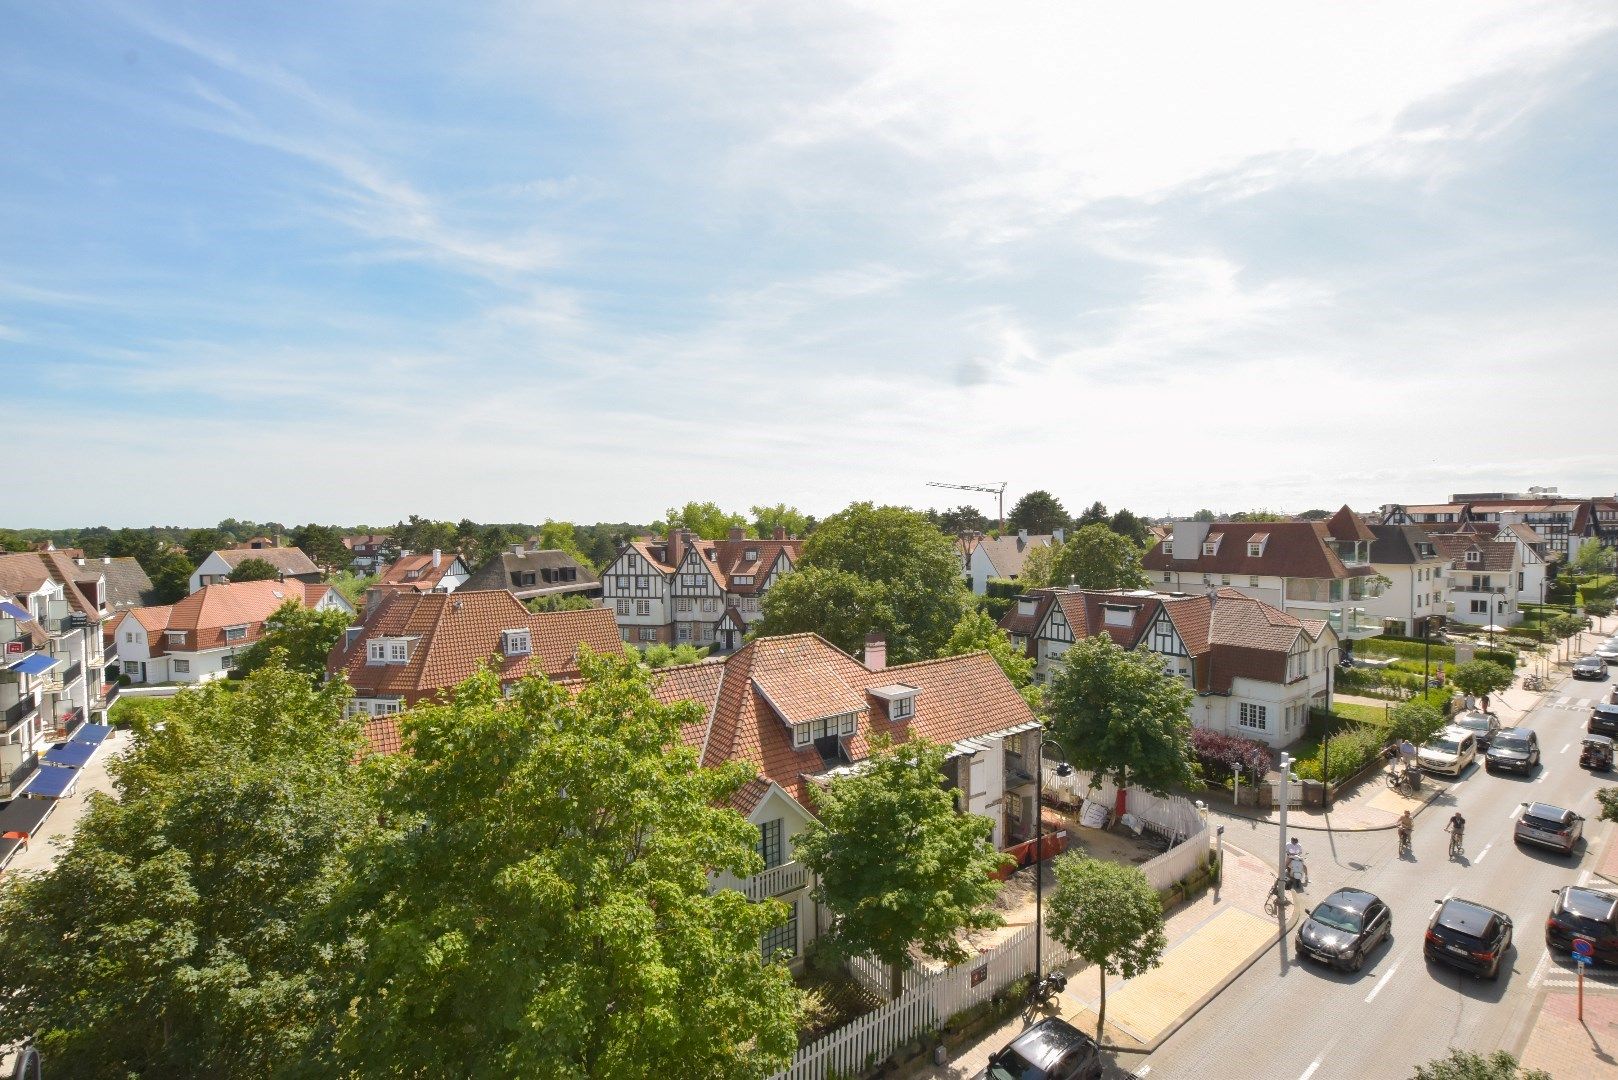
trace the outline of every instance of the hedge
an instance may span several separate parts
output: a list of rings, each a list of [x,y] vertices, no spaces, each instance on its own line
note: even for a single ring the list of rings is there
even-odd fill
[[[1355,646],[1356,651],[1372,655],[1388,656],[1421,661],[1428,653],[1428,646],[1419,639],[1383,637],[1366,639]],[[1513,649],[1480,647],[1475,652],[1475,659],[1492,659],[1511,667],[1516,666],[1516,653]],[[1455,662],[1455,647],[1451,645],[1434,642],[1430,647],[1430,656],[1433,663],[1443,660],[1446,664]]]
[[[1191,733],[1191,742],[1193,751],[1206,773],[1212,771],[1227,777],[1240,767],[1250,775],[1262,776],[1270,770],[1273,761],[1270,749],[1265,744],[1203,728],[1194,728]]]
[[[1335,733],[1327,741],[1325,747],[1330,768],[1329,780],[1334,783],[1344,780],[1358,772],[1380,754],[1386,741],[1386,733],[1376,727],[1357,725]],[[1309,759],[1296,763],[1293,770],[1302,780],[1323,780],[1322,765],[1317,754]]]

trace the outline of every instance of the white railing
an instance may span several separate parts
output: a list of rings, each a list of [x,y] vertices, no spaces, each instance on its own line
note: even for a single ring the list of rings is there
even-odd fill
[[[1170,848],[1139,867],[1154,887],[1161,890],[1188,876],[1200,860],[1206,859],[1209,848],[1207,825],[1193,804],[1181,796],[1159,797],[1136,788],[1128,788],[1126,798],[1126,810],[1141,820],[1144,829],[1170,843]],[[1081,799],[1100,802],[1111,810],[1116,801],[1116,786],[1104,780],[1095,790],[1089,787],[1090,775],[1076,771],[1068,777],[1059,777],[1047,762],[1044,790],[1071,804]],[[1296,792],[1301,785],[1292,785]]]
[[[1034,970],[1034,928],[1029,926],[965,963],[936,972],[907,971],[903,995],[797,1051],[789,1068],[771,1080],[823,1080],[835,1070],[840,1076],[859,1073],[883,1060],[924,1030],[935,1029],[955,1015],[983,1001]],[[1043,944],[1043,962],[1048,972],[1066,965],[1072,958],[1066,949],[1046,935]],[[885,979],[886,967],[867,961]]]
[[[806,868],[796,860],[779,865],[742,880],[728,872],[715,873],[711,886],[712,890],[730,889],[741,892],[751,901],[757,901],[791,892],[808,884],[808,873]]]

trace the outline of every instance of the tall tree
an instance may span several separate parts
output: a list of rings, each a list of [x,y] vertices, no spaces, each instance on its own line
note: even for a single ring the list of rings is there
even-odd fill
[[[1144,548],[1150,539],[1147,523],[1125,507],[1117,511],[1108,522],[1108,526],[1111,531],[1130,540],[1140,548]]]
[[[180,549],[171,547],[153,553],[140,563],[153,583],[155,603],[160,604],[172,604],[186,596],[190,590],[190,576],[195,568]]]
[[[319,1062],[321,1075],[396,1075],[757,1078],[785,1066],[796,1046],[797,994],[785,964],[761,956],[761,937],[786,914],[778,900],[752,904],[736,890],[709,891],[709,870],[745,876],[761,869],[757,830],[726,804],[750,776],[740,764],[703,770],[678,730],[701,711],[688,703],[664,706],[652,695],[651,674],[632,658],[593,656],[586,651],[576,695],[542,679],[524,680],[509,701],[487,671],[458,687],[450,704],[418,707],[401,720],[407,749],[383,806],[389,828],[355,854],[351,884],[333,910],[333,940],[354,941],[358,958],[336,998],[328,1059]]]
[[[278,579],[281,573],[271,562],[261,558],[253,557],[242,560],[232,571],[229,576],[230,582],[235,583]]]
[[[1090,505],[1074,522],[1075,528],[1081,529],[1090,525],[1106,525],[1111,521],[1111,516],[1106,506],[1098,500]]]
[[[763,598],[763,618],[755,629],[759,636],[808,631],[819,633],[841,649],[856,654],[869,630],[885,634],[890,658],[899,662],[936,657],[966,607],[968,599],[954,542],[931,525],[924,515],[908,509],[857,503],[823,521],[804,544],[802,557],[793,573],[782,577]]]
[[[1298,515],[1299,519],[1308,521],[1319,520],[1326,520],[1332,516],[1332,512],[1324,509],[1320,509],[1316,508],[1305,511]]]
[[[1049,534],[1058,529],[1066,529],[1071,523],[1071,519],[1056,497],[1044,490],[1035,490],[1027,493],[1014,505],[1006,520],[1006,529],[1010,532],[1025,530],[1032,534]]]
[[[1091,772],[1095,779],[1110,779],[1120,790],[1129,784],[1160,794],[1193,781],[1190,710],[1194,695],[1182,680],[1166,672],[1156,653],[1127,651],[1103,633],[1080,639],[1067,651],[1046,695],[1049,728],[1075,767]]]
[[[1231,522],[1247,522],[1256,523],[1282,521],[1287,520],[1286,515],[1265,509],[1256,509],[1234,513],[1230,517]]]
[[[389,530],[395,549],[423,553],[436,549],[443,551],[454,551],[458,535],[456,526],[448,522],[435,521],[413,514],[405,521],[401,521]]]
[[[1035,659],[1013,644],[1008,634],[983,612],[974,611],[964,614],[953,630],[942,651],[942,656],[953,656],[982,651],[989,652],[1003,672],[1029,703],[1031,707],[1037,707],[1040,701],[1040,688],[1032,684]]]
[[[959,931],[999,926],[1003,921],[992,905],[999,886],[989,876],[1004,860],[988,843],[993,824],[985,817],[957,812],[951,793],[941,785],[946,748],[911,740],[895,747],[877,747],[862,771],[833,780],[816,794],[816,816],[795,839],[794,854],[818,879],[813,894],[839,918],[832,946],[847,956],[868,953],[890,966],[893,996],[898,997],[912,947],[935,959],[958,963],[968,955],[956,939]]]
[[[1081,588],[1093,589],[1138,588],[1147,583],[1141,564],[1142,549],[1132,541],[1114,532],[1107,525],[1095,524],[1081,527],[1053,555],[1050,573],[1051,583],[1055,585],[1074,584]]]
[[[753,516],[752,527],[753,533],[760,538],[770,538],[777,527],[785,528],[788,537],[801,538],[806,537],[812,529],[814,519],[795,508],[782,503],[771,506],[752,506],[750,510]]]
[[[672,507],[667,510],[664,521],[654,524],[653,529],[659,532],[681,528],[688,529],[703,539],[716,540],[725,538],[731,528],[748,528],[749,522],[743,515],[724,511],[713,502],[693,502],[686,503],[683,507]]]
[[[593,572],[600,568],[582,548],[578,542],[576,528],[571,522],[547,520],[538,527],[536,534],[541,548],[566,552],[587,569]]]
[[[193,566],[200,565],[213,551],[231,548],[235,540],[217,528],[191,529],[186,535],[183,542],[185,556]]]
[[[343,543],[343,533],[335,527],[311,522],[292,530],[291,545],[301,549],[318,566],[337,569],[346,568],[352,560],[352,554]]]
[[[1213,522],[1217,520],[1217,515],[1211,510],[1204,508],[1197,511],[1192,515],[1192,520],[1200,522]]]
[[[995,523],[976,507],[964,504],[935,514],[936,525],[947,535],[956,536],[964,532],[973,532],[988,533]]]
[[[1061,546],[1054,544],[1032,546],[1025,552],[1023,569],[1017,580],[1020,587],[1024,589],[1032,589],[1050,586],[1057,583],[1053,577],[1056,556]]]
[[[270,663],[278,651],[281,655],[281,663],[317,682],[325,678],[327,658],[351,621],[350,616],[339,608],[310,609],[296,599],[289,599],[267,617],[263,634],[238,655],[238,667],[245,672],[252,672]]]
[[[1458,665],[1451,670],[1450,679],[1463,694],[1478,697],[1496,693],[1510,687],[1515,677],[1512,670],[1501,664],[1487,660],[1473,660]]]
[[[1598,542],[1591,540],[1581,545],[1573,561],[1573,567],[1581,574],[1592,576],[1609,573],[1613,570],[1615,555],[1614,551]]]
[[[1097,1042],[1102,1041],[1105,1019],[1107,974],[1133,979],[1158,965],[1167,946],[1161,900],[1140,868],[1071,854],[1057,858],[1053,869],[1059,886],[1050,901],[1047,917],[1052,936],[1074,953],[1096,966],[1101,981],[1096,1033]]]
[[[307,1051],[311,1031],[330,1007],[311,968],[311,948],[298,932],[306,913],[322,908],[346,869],[342,855],[376,820],[368,769],[356,764],[358,725],[342,716],[346,691],[339,683],[317,688],[303,677],[272,665],[248,679],[238,694],[212,687],[168,698],[161,731],[139,730],[130,753],[109,763],[118,798],[95,797],[56,867],[40,875],[17,875],[0,882],[0,993],[0,1044],[37,1035],[52,1073],[67,1076],[268,1077]]]

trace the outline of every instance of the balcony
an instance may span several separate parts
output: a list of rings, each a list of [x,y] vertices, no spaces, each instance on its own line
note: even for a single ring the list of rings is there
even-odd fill
[[[4,720],[0,720],[0,730],[6,730],[11,728],[36,711],[37,705],[31,696],[21,699],[12,705],[5,707],[2,715]]]
[[[742,892],[751,902],[782,895],[802,887],[808,883],[808,871],[800,862],[792,861],[774,867],[745,879],[737,879],[734,875],[724,872],[715,874],[711,886],[712,891],[730,889]]]
[[[79,679],[83,672],[83,666],[78,662],[74,662],[67,667],[61,674],[61,681],[64,686],[70,685]]]

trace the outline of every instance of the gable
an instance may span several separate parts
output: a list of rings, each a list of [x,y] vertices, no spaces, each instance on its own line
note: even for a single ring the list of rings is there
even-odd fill
[[[1188,656],[1189,652],[1174,623],[1165,610],[1160,610],[1151,625],[1146,641],[1149,650],[1163,655]]]

